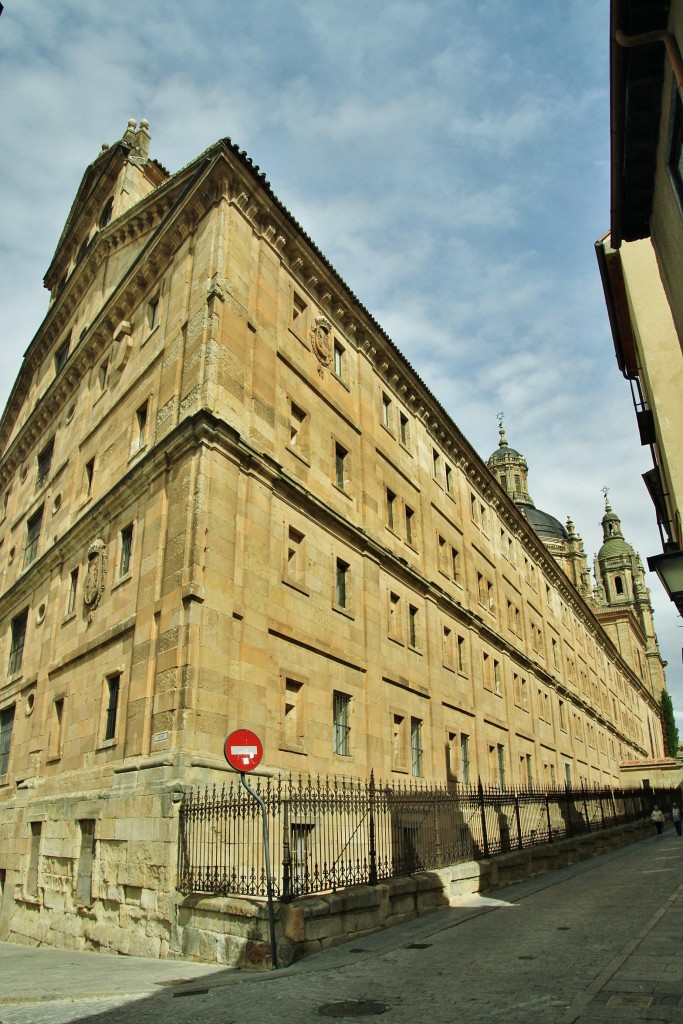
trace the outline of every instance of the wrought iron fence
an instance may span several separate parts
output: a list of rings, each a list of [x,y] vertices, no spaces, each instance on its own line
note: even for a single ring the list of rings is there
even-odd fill
[[[378,783],[372,775],[368,781],[334,778],[280,776],[251,778],[251,783],[266,806],[274,896],[284,901],[306,894],[314,894],[480,858],[647,817],[656,801],[666,811],[674,798],[672,790],[566,788],[503,790],[490,786],[446,788],[416,784]],[[180,892],[265,896],[267,889],[260,806],[235,778],[221,788],[188,791],[180,807],[178,870],[178,888]]]

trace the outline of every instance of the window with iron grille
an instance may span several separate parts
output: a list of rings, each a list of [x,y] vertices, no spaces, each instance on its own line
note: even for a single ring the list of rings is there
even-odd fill
[[[46,447],[38,454],[37,461],[37,487],[41,487],[46,481],[49,475],[51,467],[54,449],[54,439],[52,439]]]
[[[351,699],[349,695],[334,691],[333,696],[333,749],[335,754],[342,756],[350,756],[350,705]]]
[[[131,566],[132,547],[133,539],[133,524],[130,524],[121,531],[120,540],[120,549],[119,578],[130,572]]]
[[[104,741],[115,739],[121,676],[119,672],[108,677],[106,681],[107,685],[107,704],[104,737]]]
[[[12,735],[15,713],[15,704],[0,711],[0,775],[6,774],[8,770],[11,746]]]
[[[24,568],[31,564],[35,559],[37,555],[43,515],[43,506],[27,521],[27,526],[26,545],[24,553]]]
[[[415,718],[411,718],[411,771],[412,775],[417,777],[422,775],[423,758],[422,739],[422,720]]]
[[[13,619],[11,625],[11,641],[8,668],[8,675],[13,675],[17,673],[21,670],[26,635],[28,615],[28,609],[26,609]]]
[[[461,769],[462,785],[469,785],[470,779],[470,767],[469,744],[469,735],[462,733],[460,737]]]

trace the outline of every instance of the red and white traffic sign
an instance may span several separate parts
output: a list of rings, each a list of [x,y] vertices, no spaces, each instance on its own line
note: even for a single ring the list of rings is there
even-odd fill
[[[238,729],[230,734],[225,741],[224,748],[224,755],[229,765],[235,770],[241,772],[251,771],[259,765],[263,756],[263,746],[256,734],[247,729]]]

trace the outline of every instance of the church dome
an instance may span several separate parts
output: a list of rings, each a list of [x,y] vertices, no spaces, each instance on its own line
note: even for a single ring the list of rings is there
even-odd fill
[[[521,510],[536,534],[543,540],[568,540],[568,534],[564,525],[558,520],[550,514],[538,509],[533,506],[520,506]]]

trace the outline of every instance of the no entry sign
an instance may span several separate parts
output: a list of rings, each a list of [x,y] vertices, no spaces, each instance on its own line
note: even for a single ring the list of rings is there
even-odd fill
[[[247,772],[256,768],[261,762],[263,755],[262,743],[255,733],[247,729],[238,729],[230,734],[225,741],[224,748],[224,755],[229,765],[235,770],[241,772]]]

